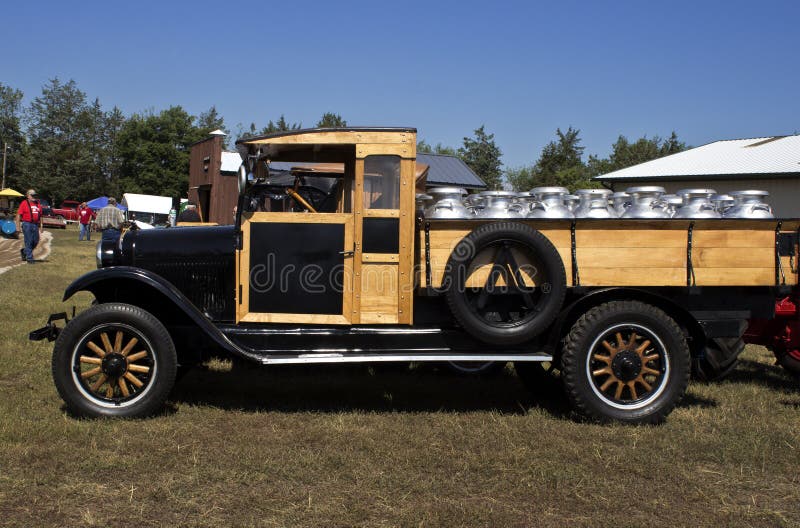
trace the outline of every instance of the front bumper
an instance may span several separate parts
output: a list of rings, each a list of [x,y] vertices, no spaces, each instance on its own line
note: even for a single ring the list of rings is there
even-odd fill
[[[61,328],[56,325],[55,322],[60,320],[64,320],[65,324],[69,322],[69,319],[66,312],[51,314],[48,318],[47,323],[44,327],[34,330],[29,333],[29,340],[34,341],[40,341],[46,339],[51,342],[56,340],[61,330]]]

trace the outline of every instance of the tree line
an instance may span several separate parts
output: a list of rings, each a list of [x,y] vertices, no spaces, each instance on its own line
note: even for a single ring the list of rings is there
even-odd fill
[[[591,154],[587,160],[583,159],[584,148],[581,144],[580,130],[570,126],[565,133],[560,128],[556,130],[556,138],[545,145],[536,161],[524,166],[503,169],[502,154],[494,139],[494,134],[486,133],[485,126],[475,129],[473,136],[463,138],[463,145],[457,149],[437,143],[434,147],[422,140],[417,145],[417,152],[453,155],[461,158],[477,175],[481,177],[490,189],[509,189],[517,191],[526,191],[539,186],[562,186],[571,189],[600,187],[600,182],[592,181],[593,177],[686,150],[686,144],[678,139],[677,134],[673,131],[668,139],[663,139],[658,136],[643,137],[631,142],[621,134],[612,146],[611,154],[605,159]]]
[[[6,144],[5,185],[22,192],[29,187],[35,188],[41,196],[57,204],[64,199],[88,199],[103,195],[118,196],[125,192],[171,196],[187,196],[188,187],[190,145],[206,138],[211,131],[220,129],[229,134],[223,118],[214,106],[194,117],[178,104],[158,112],[151,109],[125,116],[118,107],[104,108],[98,99],[90,100],[74,81],[63,82],[56,77],[45,84],[40,95],[36,96],[27,106],[23,106],[23,92],[0,82],[0,156]],[[290,123],[282,115],[259,130],[253,122],[247,131],[239,129],[238,138],[300,128],[302,123]],[[346,122],[337,114],[325,112],[315,127],[346,126]]]
[[[74,81],[63,82],[56,78],[45,83],[41,93],[24,107],[22,91],[0,83],[0,153],[6,144],[6,185],[21,191],[32,186],[55,204],[66,198],[83,199],[104,195],[118,196],[125,192],[185,197],[188,190],[189,156],[191,144],[206,138],[211,131],[221,129],[233,139],[215,105],[194,117],[178,104],[157,112],[151,109],[125,116],[118,107],[104,108],[98,99],[90,100]],[[584,162],[579,129],[569,127],[565,133],[558,129],[555,138],[543,148],[537,160],[526,166],[503,169],[501,150],[483,124],[457,148],[419,141],[417,151],[458,156],[493,189],[527,190],[538,185],[562,185],[572,189],[596,186],[591,177],[684,150],[686,146],[674,133],[664,141],[657,136],[630,141],[620,135],[607,159],[592,155]],[[259,129],[254,121],[246,128],[238,123],[235,138],[242,138],[302,128],[302,123],[290,121],[282,114]],[[314,127],[346,127],[347,123],[339,114],[327,112]]]

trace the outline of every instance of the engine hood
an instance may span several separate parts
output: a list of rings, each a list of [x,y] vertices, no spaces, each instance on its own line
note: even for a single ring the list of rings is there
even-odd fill
[[[194,259],[202,259],[233,258],[235,250],[235,235],[234,226],[209,226],[207,227],[184,227],[144,230],[133,230],[126,232],[121,242],[119,264],[145,267],[149,263],[161,261],[190,261]]]

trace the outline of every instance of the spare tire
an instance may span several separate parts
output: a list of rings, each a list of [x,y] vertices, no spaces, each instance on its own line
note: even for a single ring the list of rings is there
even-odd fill
[[[540,334],[554,321],[560,310],[566,294],[566,276],[564,266],[558,251],[544,235],[527,225],[515,222],[492,222],[479,227],[462,239],[455,247],[446,266],[443,286],[449,307],[455,319],[473,337],[494,345],[507,346],[528,342]],[[475,284],[472,275],[480,265],[490,270],[483,284]]]

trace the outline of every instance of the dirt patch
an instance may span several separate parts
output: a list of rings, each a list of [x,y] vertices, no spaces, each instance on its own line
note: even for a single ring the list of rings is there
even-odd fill
[[[20,251],[24,246],[24,241],[22,236],[18,239],[4,238],[0,240],[0,275],[18,265],[24,264],[20,257]],[[41,235],[39,244],[34,251],[34,260],[44,260],[49,256],[51,249],[52,234],[48,231],[43,231]]]

